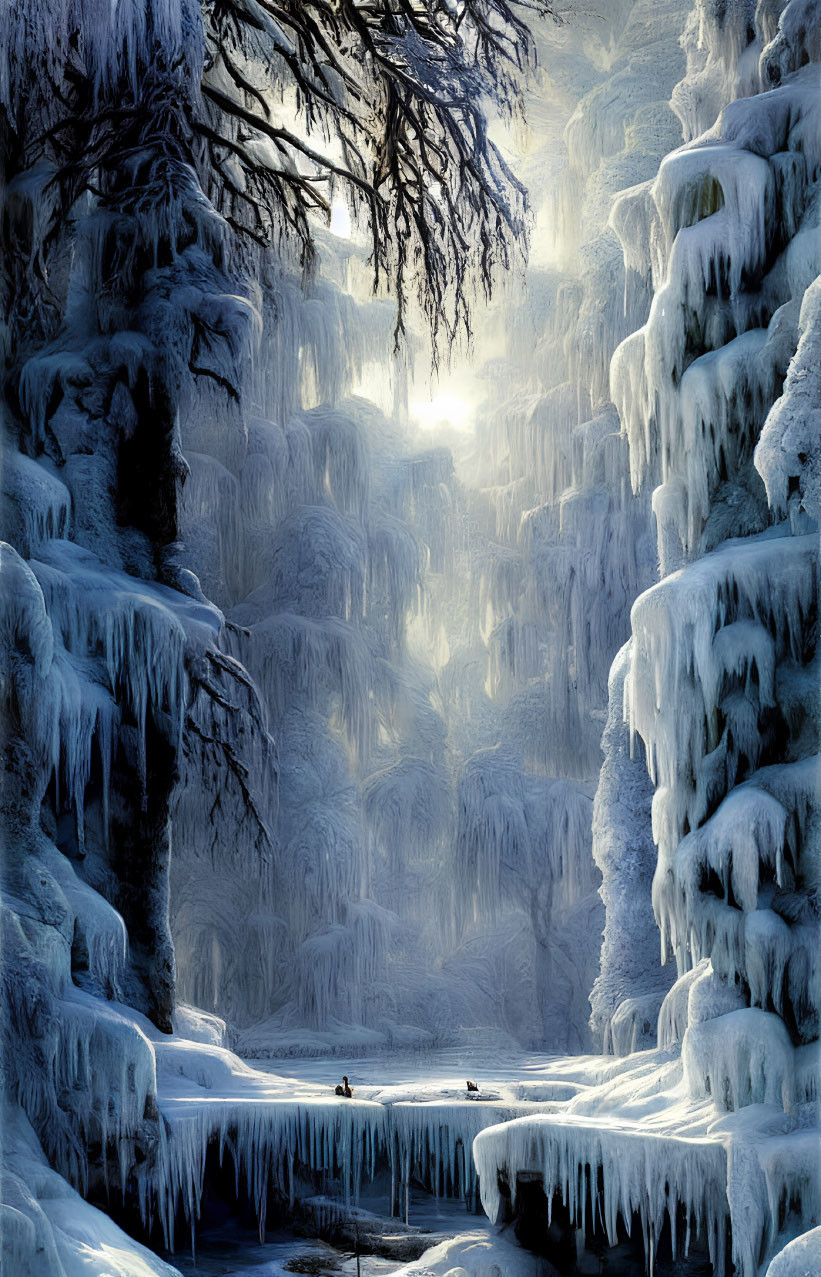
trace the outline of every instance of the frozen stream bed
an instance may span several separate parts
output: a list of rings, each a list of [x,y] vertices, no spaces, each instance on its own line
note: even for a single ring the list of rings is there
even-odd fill
[[[513,1052],[495,1053],[482,1044],[473,1052],[463,1047],[373,1055],[346,1063],[335,1058],[275,1058],[252,1061],[255,1068],[273,1075],[281,1082],[291,1081],[301,1089],[308,1088],[318,1095],[330,1095],[343,1072],[348,1076],[357,1098],[387,1104],[403,1102],[467,1101],[466,1081],[476,1081],[480,1089],[468,1103],[516,1104],[524,1101],[565,1099],[577,1089],[571,1084],[564,1087],[560,1095],[550,1067],[559,1063],[561,1057]]]
[[[371,1246],[374,1232],[388,1234],[380,1249],[395,1250],[393,1257],[363,1253],[358,1264],[362,1277],[385,1273],[446,1272],[469,1261],[473,1271],[542,1272],[530,1255],[496,1232],[481,1207],[472,1154],[473,1139],[480,1130],[519,1117],[554,1110],[579,1088],[576,1083],[549,1078],[551,1059],[509,1051],[490,1062],[487,1048],[414,1052],[357,1059],[348,1066],[338,1059],[286,1058],[246,1063],[217,1044],[152,1035],[157,1057],[159,1107],[167,1122],[161,1153],[161,1175],[144,1203],[148,1214],[159,1213],[173,1248],[166,1256],[184,1273],[269,1277],[286,1272],[357,1273],[350,1220],[359,1217],[372,1240],[363,1242],[363,1252]],[[221,1161],[236,1170],[235,1185],[249,1205],[242,1218],[226,1217],[213,1189],[215,1144]],[[289,1195],[294,1214],[293,1226],[268,1228],[262,1245],[250,1218],[256,1213],[264,1223],[271,1186]],[[344,1070],[356,1092],[352,1101],[333,1094]],[[198,1218],[196,1258],[191,1255],[189,1227]],[[479,1085],[479,1093],[467,1093],[468,1077]],[[418,1269],[414,1258],[425,1250],[425,1264]]]
[[[231,1222],[209,1226],[204,1208],[195,1257],[178,1252],[167,1256],[186,1277],[276,1277],[296,1272],[374,1277],[390,1274],[436,1274],[469,1263],[471,1272],[500,1272],[525,1275],[541,1273],[544,1266],[506,1237],[498,1235],[479,1205],[470,1150],[471,1132],[524,1113],[544,1110],[545,1102],[535,1103],[533,1095],[555,1094],[556,1084],[544,1080],[547,1058],[510,1052],[484,1069],[462,1048],[426,1053],[413,1052],[358,1059],[348,1066],[336,1059],[293,1058],[254,1061],[252,1071],[232,1058],[237,1087],[252,1085],[253,1097],[246,1092],[244,1104],[269,1107],[299,1140],[299,1114],[316,1131],[327,1121],[344,1137],[345,1120],[366,1139],[388,1139],[388,1126],[404,1133],[409,1146],[396,1148],[394,1212],[401,1217],[391,1219],[391,1193],[386,1177],[351,1185],[352,1195],[361,1205],[344,1208],[344,1182],[341,1199],[328,1196],[298,1200],[296,1230],[269,1230],[262,1245],[254,1229]],[[416,1250],[425,1249],[419,1260],[362,1253],[357,1260],[355,1243],[346,1247],[344,1237],[326,1237],[334,1215],[368,1219],[372,1228],[379,1218],[402,1234],[402,1215],[407,1215]],[[208,1097],[201,1095],[204,1073],[195,1081],[165,1067],[160,1106],[180,1133],[195,1122],[187,1107],[199,1097],[212,1117],[235,1104],[236,1098],[213,1087]],[[457,1176],[457,1187],[470,1184],[470,1193],[438,1197],[415,1182],[402,1186],[402,1169],[411,1178],[429,1131],[431,1140],[430,1156],[439,1156]],[[356,1093],[353,1101],[338,1099],[332,1091],[345,1070]],[[196,1052],[180,1046],[172,1057],[189,1075]],[[465,1084],[468,1076],[480,1086],[476,1098],[468,1099]],[[323,1161],[321,1134],[315,1150]],[[215,1063],[221,1058],[210,1050],[206,1055]],[[327,1188],[333,1194],[334,1182],[329,1172]],[[265,1121],[260,1110],[254,1124]],[[452,1191],[452,1181],[439,1186]],[[312,1228],[324,1237],[309,1236]]]
[[[505,1239],[480,1226],[442,1240],[431,1236],[431,1246],[419,1260],[406,1263],[370,1255],[357,1256],[317,1240],[300,1239],[284,1234],[272,1234],[263,1245],[240,1232],[222,1231],[204,1239],[205,1244],[196,1259],[173,1257],[182,1277],[285,1277],[293,1273],[314,1274],[329,1277],[379,1277],[396,1274],[400,1277],[439,1277],[461,1267],[477,1277],[539,1277],[548,1271],[546,1265]]]
[[[355,1094],[353,1099],[338,1098],[333,1091],[344,1069],[339,1061],[288,1058],[249,1065],[219,1045],[153,1035],[158,1071],[158,1104],[166,1122],[161,1142],[159,1179],[146,1189],[145,1214],[159,1213],[171,1242],[181,1209],[188,1221],[196,1220],[203,1191],[208,1146],[218,1145],[220,1162],[231,1161],[259,1217],[264,1221],[269,1188],[276,1188],[292,1202],[305,1197],[306,1177],[312,1182],[312,1197],[319,1193],[346,1209],[375,1197],[387,1215],[410,1220],[411,1185],[426,1189],[433,1198],[455,1199],[475,1213],[480,1209],[472,1152],[473,1140],[481,1130],[519,1117],[553,1111],[578,1091],[579,1083],[549,1077],[550,1060],[511,1054],[481,1069],[462,1052],[361,1058],[347,1069]],[[468,1093],[467,1077],[478,1083],[479,1092]]]
[[[144,1202],[147,1217],[159,1217],[177,1256],[184,1251],[198,1219],[198,1271],[277,1273],[281,1271],[355,1272],[355,1218],[363,1238],[360,1272],[439,1273],[436,1259],[414,1267],[426,1245],[445,1244],[442,1273],[456,1267],[492,1274],[483,1250],[472,1268],[448,1252],[454,1245],[505,1249],[503,1272],[526,1272],[534,1258],[492,1229],[516,1205],[518,1180],[557,1192],[584,1226],[584,1166],[600,1166],[604,1184],[603,1206],[614,1242],[616,1213],[639,1214],[648,1253],[653,1253],[665,1211],[682,1207],[715,1238],[724,1226],[725,1137],[711,1105],[688,1097],[678,1050],[640,1052],[626,1060],[598,1057],[561,1058],[508,1052],[493,1060],[479,1047],[480,1064],[464,1049],[359,1059],[347,1066],[337,1059],[273,1059],[251,1066],[218,1045],[156,1037],[159,1107],[165,1119],[158,1172]],[[243,1221],[277,1249],[225,1235],[224,1201],[232,1196],[245,1203]],[[333,1090],[344,1069],[354,1089],[354,1099],[337,1098]],[[648,1199],[633,1187],[657,1183],[663,1200]],[[290,1231],[277,1241],[269,1230],[284,1227]],[[468,1077],[479,1085],[478,1093],[467,1093]],[[500,1194],[499,1175],[513,1192]]]

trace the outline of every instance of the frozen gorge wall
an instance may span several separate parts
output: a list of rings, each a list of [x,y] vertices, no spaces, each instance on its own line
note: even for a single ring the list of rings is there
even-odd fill
[[[475,621],[488,553],[468,535],[473,509],[447,448],[414,438],[400,415],[391,419],[364,399],[343,397],[366,348],[382,379],[388,376],[387,315],[325,285],[319,299],[308,299],[282,279],[247,382],[242,411],[226,424],[223,408],[200,398],[183,420],[183,442],[190,471],[183,504],[184,534],[198,578],[229,618],[224,656],[240,657],[252,675],[276,749],[265,762],[253,742],[238,738],[231,748],[248,769],[241,785],[208,770],[215,751],[213,726],[190,717],[186,746],[189,779],[175,811],[172,913],[182,996],[227,1015],[241,1032],[241,1048],[250,1054],[453,1040],[454,1030],[485,1025],[537,1044],[566,1033],[565,1023],[541,1005],[553,965],[554,881],[558,902],[590,894],[589,793],[567,780],[523,772],[521,760],[497,748],[507,701],[487,696],[488,659]],[[582,1041],[590,979],[575,976],[573,954],[561,955],[577,1033]],[[284,404],[279,389],[283,331],[295,334],[296,394]],[[332,275],[345,248],[327,243],[326,275]],[[333,376],[341,351],[351,361]],[[248,791],[258,818],[248,820]]]
[[[170,1032],[174,1005],[174,956],[168,920],[171,799],[181,765],[186,714],[197,677],[215,652],[224,621],[177,555],[179,486],[186,467],[179,447],[178,416],[198,326],[207,324],[213,347],[199,367],[215,376],[252,326],[253,312],[228,286],[223,228],[199,189],[175,112],[199,79],[202,55],[199,6],[102,6],[82,4],[3,7],[0,76],[3,250],[2,271],[2,637],[2,1017],[4,1254],[14,1272],[60,1274],[128,1246],[118,1229],[85,1207],[68,1184],[95,1198],[133,1190],[136,1167],[150,1174],[158,1137],[155,1054],[146,1031]],[[107,148],[105,120],[118,111],[118,156],[92,177],[84,166]],[[235,665],[218,673],[223,690],[248,681]],[[145,1255],[143,1272],[166,1269]]]
[[[720,1217],[727,1211],[736,1271],[752,1275],[789,1239],[819,1220],[818,1037],[818,815],[819,675],[817,659],[818,509],[817,364],[821,257],[818,198],[821,95],[817,4],[697,5],[684,28],[687,71],[670,98],[684,130],[684,146],[665,157],[654,177],[620,194],[610,215],[629,267],[653,283],[648,321],[614,351],[609,385],[629,446],[632,488],[652,493],[661,580],[633,603],[630,640],[611,669],[610,710],[593,828],[608,912],[601,971],[592,1002],[611,1050],[634,1050],[664,989],[655,965],[659,931],[662,956],[679,977],[660,1007],[658,1061],[646,1060],[655,1083],[621,1090],[618,1074],[568,1117],[516,1123],[478,1138],[475,1149],[483,1184],[493,1183],[500,1167],[514,1184],[517,1169],[537,1169],[581,1221],[589,1194],[598,1198],[609,1244],[635,1211],[652,1254],[666,1214],[684,1208],[692,1228],[710,1235],[713,1264],[723,1266]],[[774,1262],[772,1272],[811,1272],[819,1265],[817,1229]],[[676,1170],[672,1145],[656,1144],[669,1111],[672,1131],[690,1128],[693,1138]],[[637,891],[650,903],[650,836],[656,848],[651,894],[657,932],[632,907]],[[584,1166],[602,1167],[603,1195],[586,1184]],[[664,1158],[664,1195],[654,1195],[656,1153]],[[723,1144],[727,1159],[714,1181],[716,1149]]]
[[[728,986],[742,987],[749,1002],[785,1019],[796,1045],[815,1038],[812,821],[817,726],[815,647],[817,553],[812,449],[807,443],[807,399],[795,399],[813,337],[819,235],[815,183],[817,175],[818,76],[806,13],[803,28],[790,5],[773,40],[773,18],[758,14],[758,40],[701,12],[703,46],[673,98],[688,134],[705,123],[694,107],[724,65],[726,97],[746,86],[751,96],[728,103],[709,132],[665,159],[651,188],[624,196],[621,203],[651,200],[644,239],[654,247],[656,288],[648,323],[617,350],[611,379],[629,440],[634,486],[652,486],[663,581],[635,603],[624,705],[632,733],[642,738],[654,787],[653,834],[659,850],[652,897],[663,943],[682,975],[705,956]],[[753,94],[751,60],[765,92]]]

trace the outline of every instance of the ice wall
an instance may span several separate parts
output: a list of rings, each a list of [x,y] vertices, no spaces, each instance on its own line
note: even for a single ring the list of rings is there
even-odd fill
[[[183,507],[186,537],[199,578],[227,610],[231,652],[251,671],[276,749],[266,762],[248,738],[235,742],[257,770],[245,778],[260,820],[250,823],[242,792],[221,783],[207,812],[199,801],[205,731],[189,715],[188,752],[191,781],[181,794],[175,820],[177,853],[172,868],[172,915],[182,995],[226,1015],[243,1031],[242,1049],[254,1054],[296,1049],[359,1049],[437,1039],[448,1041],[462,1028],[493,1025],[528,1041],[553,1040],[568,998],[555,991],[553,1009],[543,1003],[555,974],[553,904],[574,902],[590,894],[589,793],[567,782],[522,775],[521,762],[511,761],[509,795],[501,772],[489,779],[501,803],[525,804],[532,832],[527,847],[496,845],[506,830],[485,822],[477,835],[466,824],[484,821],[459,770],[465,739],[498,741],[500,709],[487,698],[484,670],[459,676],[437,664],[437,646],[475,642],[476,591],[481,589],[487,556],[465,534],[471,510],[447,447],[420,447],[400,417],[392,419],[361,397],[311,407],[277,406],[267,380],[279,374],[280,358],[260,355],[248,374],[248,410],[238,415],[232,433],[219,432],[201,401],[183,419],[183,437],[191,470]],[[507,863],[497,865],[500,913],[472,910],[473,889],[485,878],[484,864],[501,852]],[[352,304],[345,323],[324,339],[350,351],[371,319],[369,308]],[[572,990],[576,1031],[583,1034],[587,984],[561,952],[563,991]],[[312,348],[312,305],[295,297],[286,332],[300,331],[303,348]],[[351,368],[335,383],[302,387],[299,395],[335,397]],[[271,332],[263,325],[262,350],[276,349],[283,302]],[[386,377],[386,347],[373,340],[380,376]],[[260,788],[266,766],[275,777],[267,803]],[[523,922],[531,934],[516,950],[511,942]],[[250,413],[267,404],[272,419]]]
[[[475,1145],[483,1183],[503,1166],[511,1184],[518,1169],[541,1170],[548,1196],[556,1190],[579,1221],[600,1191],[583,1179],[583,1166],[601,1164],[608,1238],[616,1242],[615,1215],[640,1214],[650,1255],[663,1220],[683,1208],[692,1227],[717,1237],[715,1220],[728,1209],[735,1271],[752,1275],[790,1236],[817,1223],[819,1206],[816,1059],[818,921],[816,908],[818,755],[817,585],[818,573],[816,411],[810,367],[817,337],[819,72],[816,46],[817,6],[722,6],[698,3],[686,27],[687,73],[671,97],[687,141],[664,159],[652,184],[622,194],[612,213],[629,264],[641,264],[655,288],[647,322],[614,352],[609,381],[629,445],[632,487],[652,492],[662,578],[631,607],[631,639],[611,673],[611,706],[596,811],[608,917],[594,1012],[619,1050],[641,1046],[636,1011],[662,990],[649,959],[643,971],[631,944],[648,953],[649,833],[657,846],[651,898],[664,958],[675,957],[678,979],[661,1007],[658,1044],[681,1058],[680,1098],[715,1115],[707,1128],[727,1149],[726,1175],[717,1175],[706,1203],[677,1175],[664,1174],[675,1201],[642,1202],[633,1195],[626,1149],[652,1162],[654,1133],[665,1110],[675,1119],[674,1092],[653,1116],[615,1087],[596,1098],[595,1111],[624,1130],[609,1154],[581,1115],[481,1136]],[[617,940],[624,890],[644,883],[644,913],[632,910],[624,944]],[[691,1172],[703,1186],[712,1174],[706,1147]],[[647,786],[636,767],[644,755],[652,790],[652,822],[647,819]],[[721,1267],[720,1245],[711,1242],[713,1264]],[[668,1143],[656,1149],[669,1168]]]
[[[194,1002],[224,1011],[240,1027],[275,1019],[281,1029],[329,1030],[333,1023],[348,1025],[348,1047],[357,1026],[394,1023],[396,994],[388,990],[385,945],[420,910],[411,878],[439,845],[450,817],[449,777],[444,769],[444,727],[428,697],[429,674],[406,658],[405,623],[420,606],[425,559],[446,552],[431,530],[419,526],[426,513],[441,517],[439,488],[448,481],[449,457],[413,457],[398,430],[373,404],[353,399],[307,409],[289,408],[284,424],[253,415],[243,419],[237,456],[194,454],[194,484],[184,506],[189,543],[200,548],[199,574],[224,600],[231,627],[231,646],[251,670],[276,745],[272,840],[261,872],[257,847],[233,840],[245,870],[238,884],[221,854],[214,857],[202,835],[202,809],[180,807],[173,912],[182,992]],[[236,945],[237,920],[251,918],[243,948]],[[216,530],[218,549],[196,533],[206,523]],[[232,579],[221,565],[242,565],[244,580]],[[311,314],[297,313],[292,323],[305,326]],[[341,327],[332,340],[343,346],[347,330]]]
[[[2,806],[3,965],[2,1070],[9,1115],[4,1124],[4,1241],[14,1271],[170,1272],[75,1195],[69,1184],[95,1200],[132,1191],[135,1165],[151,1166],[158,1136],[155,1056],[137,1015],[169,1033],[174,1000],[174,956],[168,922],[169,819],[192,687],[218,645],[223,619],[179,560],[177,491],[185,468],[179,447],[178,408],[195,327],[207,315],[216,367],[244,340],[254,315],[223,275],[223,227],[199,189],[190,162],[153,127],[157,113],[185,101],[202,62],[198,7],[153,5],[107,8],[83,3],[2,10],[3,213],[2,338],[4,357],[0,718],[3,733]],[[78,96],[98,109],[101,130],[114,105],[122,112],[121,153],[92,179],[86,169],[88,137],[76,138]],[[146,193],[142,203],[131,199],[135,183]]]

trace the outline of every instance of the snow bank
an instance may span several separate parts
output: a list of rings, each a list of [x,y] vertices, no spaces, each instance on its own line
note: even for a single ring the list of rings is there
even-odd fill
[[[105,1214],[88,1204],[48,1164],[31,1127],[19,1106],[6,1105],[3,1112],[2,1225],[0,1252],[9,1271],[17,1277],[40,1277],[47,1272],[50,1277],[179,1277],[178,1271],[121,1231]]]
[[[420,1259],[397,1270],[397,1277],[503,1277],[514,1272],[522,1277],[538,1277],[545,1272],[544,1261],[523,1251],[505,1238],[477,1232],[461,1234],[426,1251]]]
[[[767,1269],[767,1277],[813,1277],[821,1265],[821,1228],[816,1228],[791,1242],[773,1259]]]

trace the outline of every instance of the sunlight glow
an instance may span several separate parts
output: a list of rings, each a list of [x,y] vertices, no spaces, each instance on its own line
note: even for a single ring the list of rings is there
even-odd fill
[[[350,239],[352,230],[352,222],[349,208],[345,199],[337,198],[332,201],[331,208],[331,215],[329,227],[331,233],[340,238]]]
[[[459,431],[468,431],[472,425],[471,417],[472,409],[468,401],[454,394],[441,394],[427,401],[417,401],[411,405],[411,416],[423,430],[432,430],[443,425]]]

